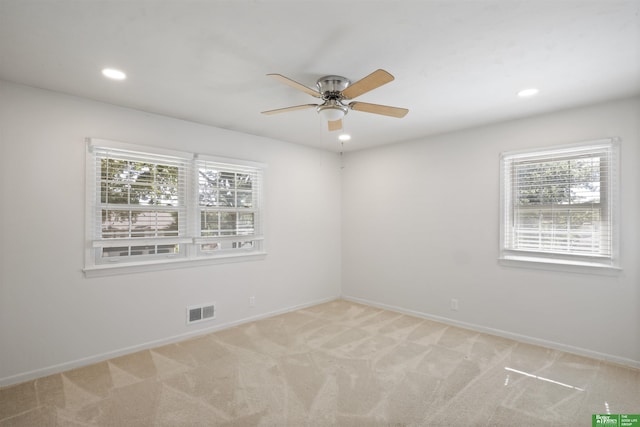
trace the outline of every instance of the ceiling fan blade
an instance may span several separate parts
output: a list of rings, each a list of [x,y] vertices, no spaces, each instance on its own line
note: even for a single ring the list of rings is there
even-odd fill
[[[317,104],[304,104],[302,105],[294,106],[283,108],[265,111],[261,112],[261,114],[265,114],[268,115],[286,112],[299,110],[318,107],[317,106]]]
[[[379,69],[358,81],[350,85],[345,89],[342,92],[343,97],[347,99],[352,99],[363,94],[379,87],[394,80],[394,77],[385,70]]]
[[[408,109],[375,104],[359,102],[351,102],[349,105],[350,108],[354,110],[383,115],[399,118],[403,117],[408,113]]]
[[[280,82],[288,85],[296,89],[304,92],[312,96],[319,98],[322,96],[319,92],[304,85],[286,77],[282,75],[278,74],[267,74],[267,76],[271,77],[276,80]]]
[[[328,121],[328,130],[331,131],[336,131],[342,129],[342,120],[340,119],[333,121]]]

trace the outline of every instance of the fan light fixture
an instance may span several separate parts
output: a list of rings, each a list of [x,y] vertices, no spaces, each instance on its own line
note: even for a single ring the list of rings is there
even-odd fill
[[[328,121],[332,121],[341,120],[345,115],[345,111],[338,107],[326,107],[318,111],[320,115],[324,120]]]
[[[340,120],[345,116],[348,111],[348,106],[341,104],[338,100],[332,99],[328,99],[322,104],[317,106],[317,111],[322,118],[329,122],[334,122]]]

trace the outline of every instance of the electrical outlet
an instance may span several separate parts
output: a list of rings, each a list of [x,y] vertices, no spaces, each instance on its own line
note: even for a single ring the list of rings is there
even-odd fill
[[[452,311],[458,311],[459,307],[458,299],[452,297],[450,305]]]
[[[255,307],[255,296],[250,296],[249,299],[249,306],[251,307]]]

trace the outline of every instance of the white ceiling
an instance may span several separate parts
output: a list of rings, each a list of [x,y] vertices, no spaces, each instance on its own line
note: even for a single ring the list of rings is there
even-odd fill
[[[315,98],[266,77],[266,73],[280,73],[313,88],[318,77],[334,73],[356,81],[381,67],[392,73],[396,80],[356,99],[362,101],[409,108],[409,114],[401,119],[353,111],[344,118],[344,127],[353,137],[343,148],[353,150],[391,143],[640,93],[640,0],[600,0],[394,1],[322,1],[230,0],[226,1],[142,0],[0,0],[0,79],[7,80],[215,126],[331,150],[340,150],[336,132],[330,132],[313,109],[268,116],[259,113],[265,110],[316,102]],[[108,81],[99,72],[107,66],[123,69],[129,78],[122,82]],[[518,90],[533,86],[541,90],[537,97],[522,100],[515,95]]]

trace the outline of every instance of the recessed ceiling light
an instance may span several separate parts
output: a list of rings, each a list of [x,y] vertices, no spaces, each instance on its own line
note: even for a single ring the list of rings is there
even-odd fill
[[[519,91],[517,94],[520,97],[530,97],[538,94],[539,92],[540,91],[536,88],[530,88]]]
[[[341,141],[347,141],[351,139],[351,136],[348,134],[342,134],[337,138]]]
[[[122,80],[126,79],[126,74],[123,72],[119,70],[110,68],[106,68],[102,70],[102,73],[105,77],[116,80]]]

